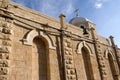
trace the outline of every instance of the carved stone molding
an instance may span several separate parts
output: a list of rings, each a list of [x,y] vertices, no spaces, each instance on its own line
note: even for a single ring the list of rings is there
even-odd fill
[[[111,50],[108,48],[107,48],[104,55],[105,58],[108,59],[108,54],[110,54],[113,60],[114,60],[113,65],[115,68],[115,75],[119,75],[119,69],[117,65],[118,65],[116,61],[115,54],[111,51],[113,50]]]
[[[11,30],[7,28],[3,28],[2,31],[3,33],[8,34],[12,34],[12,30]]]
[[[0,60],[0,67],[8,67],[8,61],[6,60]]]
[[[104,58],[101,51],[101,47],[97,42],[97,47],[96,45],[97,49],[98,58],[100,70],[102,77],[101,75],[102,79],[102,80],[106,80],[107,78],[106,66],[105,63]]]
[[[64,38],[64,47],[65,55],[64,53],[65,57],[65,68],[66,76],[66,80],[76,80],[75,70],[74,65],[73,54],[72,50],[73,52],[72,47],[71,39],[67,37],[68,38]]]
[[[9,54],[7,53],[0,53],[0,59],[9,59]]]
[[[12,32],[13,34],[12,30],[12,26],[11,25],[13,24],[6,21],[1,21],[0,30],[0,37],[1,41],[0,52],[0,80],[8,80],[9,72],[9,55],[11,52],[11,50],[12,46],[11,48],[12,44],[12,37],[13,39],[12,34],[13,36]],[[9,20],[12,22],[13,22],[10,18]],[[7,20],[7,19],[8,18],[4,19]]]
[[[8,77],[3,75],[0,75],[0,80],[8,80]]]
[[[11,46],[11,41],[5,40],[3,40],[2,43],[2,45],[9,46]]]
[[[0,75],[8,75],[8,68],[5,68],[1,67],[0,70]]]
[[[12,34],[13,33],[11,28],[11,24],[6,22],[1,22],[0,28],[0,32],[4,33],[5,34]]]
[[[107,60],[108,59],[108,55],[109,53],[112,57],[114,61],[115,60],[115,56],[111,50],[107,48],[105,51],[104,56]]]
[[[47,35],[42,32],[43,31],[32,30],[32,32],[31,30],[23,40],[23,44],[28,45],[32,45],[33,41],[33,39],[37,36],[44,37],[42,38],[46,39],[49,45],[49,48],[54,49],[56,49],[55,45],[53,43],[52,39]]]
[[[0,53],[9,53],[9,51],[8,47],[0,47]]]
[[[4,41],[5,40],[10,40],[11,42],[12,38],[11,35],[5,34],[3,36]]]
[[[77,53],[80,54],[82,53],[81,50],[83,47],[87,48],[88,52],[89,50],[90,55],[92,55],[92,51],[88,44],[87,45],[85,41],[81,41],[83,42],[78,43],[77,49]]]

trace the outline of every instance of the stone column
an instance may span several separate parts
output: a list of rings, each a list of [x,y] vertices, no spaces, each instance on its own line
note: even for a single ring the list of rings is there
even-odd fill
[[[118,54],[116,44],[115,46],[114,38],[115,37],[111,36],[109,37],[114,51],[115,53],[115,57],[117,62],[116,63],[118,64],[115,65],[116,69],[115,75],[118,77],[120,73],[120,54]],[[117,69],[119,66],[119,70]]]
[[[114,38],[115,37],[111,36],[109,37],[111,42],[112,46],[115,46],[114,39]]]
[[[67,37],[64,29],[65,27],[65,15],[61,14],[60,16],[61,30],[61,45],[62,59],[64,71],[64,80],[76,80],[75,70],[74,65],[73,57],[73,53],[72,50],[73,52],[72,47],[72,41],[69,35],[69,38],[68,35]]]
[[[94,46],[97,60],[99,68],[101,79],[102,80],[107,80],[107,75],[105,63],[101,50],[101,47],[99,43],[98,43],[94,34],[94,28],[92,26],[91,30],[91,34],[94,42]]]
[[[64,29],[65,27],[65,17],[67,17],[63,14],[60,14],[59,18],[60,18],[61,29]]]

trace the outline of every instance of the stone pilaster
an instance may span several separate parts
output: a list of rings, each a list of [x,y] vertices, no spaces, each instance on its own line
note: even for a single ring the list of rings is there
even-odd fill
[[[66,36],[65,29],[65,16],[66,15],[62,14],[58,17],[60,17],[61,31],[61,44],[62,52],[61,50],[63,58],[63,63],[64,67],[63,65],[64,69],[64,77],[65,79],[63,80],[76,80],[75,70],[74,67],[73,54],[72,49],[72,45],[71,38]]]
[[[65,17],[67,17],[63,14],[62,13],[59,17],[60,19],[61,29],[64,29],[65,27]]]
[[[66,76],[66,80],[76,80],[75,70],[74,66],[73,53],[71,39],[69,38],[64,38],[64,56],[65,60],[64,58],[65,64],[65,70]]]
[[[101,50],[102,52],[101,47],[95,36],[94,32],[94,28],[91,28],[91,32],[92,38],[94,42],[94,46],[96,55],[99,68],[100,76],[101,76],[101,80],[107,80],[107,75],[105,63],[103,56]]]
[[[112,46],[115,46],[114,39],[114,38],[115,37],[111,36],[109,37],[111,42]]]
[[[117,69],[117,65],[119,67],[119,70],[116,70],[116,75],[115,73],[115,75],[119,77],[116,77],[117,80],[120,76],[119,74],[120,72],[120,55],[117,50],[117,48],[114,41],[114,37],[112,36],[111,36],[109,37],[112,45],[112,47],[114,51],[115,56],[117,63],[116,61],[117,64],[116,65],[116,69]]]
[[[5,21],[0,21],[0,25],[1,23],[0,28],[0,80],[9,80],[9,75],[10,61],[10,57],[12,42],[12,33],[13,35],[12,30],[12,20],[7,18],[5,18]]]
[[[99,66],[101,76],[102,80],[107,80],[107,74],[106,70],[105,61],[101,51],[103,51],[101,49],[101,45],[100,47],[99,43],[96,43],[97,55]]]

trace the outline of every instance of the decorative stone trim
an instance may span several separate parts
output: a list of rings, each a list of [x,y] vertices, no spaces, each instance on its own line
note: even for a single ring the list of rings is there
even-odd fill
[[[111,55],[113,60],[114,60],[113,65],[115,68],[115,75],[119,75],[119,68],[118,68],[115,56],[112,51],[108,48],[107,48],[105,52],[105,58],[108,59],[108,54],[110,54]]]
[[[117,53],[118,59],[119,64],[120,62],[120,53]]]
[[[104,58],[101,51],[101,46],[97,43],[96,42],[97,47],[96,45],[97,48],[98,60],[101,74],[102,80],[107,80],[107,76],[106,67],[105,63]]]
[[[87,48],[88,52],[89,50],[90,55],[92,55],[92,51],[88,44],[87,45],[85,41],[81,41],[83,42],[78,43],[77,49],[77,53],[80,54],[82,53],[81,50],[83,47]]]
[[[72,47],[71,39],[69,38],[64,38],[64,47],[65,55],[64,53],[65,57],[65,68],[66,76],[66,80],[76,80],[76,78],[74,66],[73,54],[72,50],[73,52]]]
[[[56,49],[55,45],[53,43],[52,39],[47,35],[42,32],[43,31],[32,30],[32,32],[31,30],[23,40],[23,44],[28,45],[32,45],[33,41],[33,40],[36,36],[40,36],[47,40],[49,45],[49,48],[54,49]]]
[[[8,76],[2,75],[0,76],[0,80],[8,80]]]
[[[105,51],[104,57],[107,59],[108,59],[108,54],[112,54],[111,55],[113,59],[114,60],[115,60],[115,56],[111,50],[107,48]]]
[[[13,35],[12,28],[12,21],[13,23],[12,19],[11,22],[3,21],[0,22],[1,23],[0,28],[0,38],[1,42],[0,51],[0,80],[9,80],[9,63],[10,65],[9,61],[10,57],[9,59],[9,54],[11,53],[12,41],[12,33]],[[6,19],[7,21],[7,18]]]

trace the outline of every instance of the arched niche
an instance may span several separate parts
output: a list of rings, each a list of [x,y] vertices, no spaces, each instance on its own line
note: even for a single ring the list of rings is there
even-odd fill
[[[120,80],[118,78],[119,72],[116,62],[115,56],[111,50],[110,49],[106,49],[105,54],[105,58],[107,59],[109,60],[107,60],[109,64],[110,72],[112,74],[112,78],[115,80]]]
[[[92,64],[91,61],[92,63],[91,59],[88,49],[86,47],[82,47],[81,52],[82,52],[82,56],[84,64],[85,71],[87,80],[94,80],[94,77]]]
[[[107,60],[108,58],[108,54],[110,54],[113,60],[115,60],[115,56],[111,50],[110,49],[106,49],[105,52],[104,56]]]
[[[48,44],[44,38],[40,36],[36,36],[33,40],[32,49],[32,58],[31,56],[32,60],[32,69],[31,67],[32,71],[32,80],[50,80],[50,77],[49,79],[50,76],[49,77],[50,74],[50,67],[49,62],[50,64],[49,60],[50,62],[49,58],[49,55]]]
[[[28,32],[26,36],[23,40],[23,44],[28,45],[32,45],[33,41],[33,40],[36,36],[40,36],[47,40],[49,48],[51,49],[55,49],[55,46],[51,38],[49,38],[51,37],[45,34],[41,31],[34,30],[30,30],[32,31]]]
[[[83,42],[78,43],[77,49],[77,53],[80,54],[82,53],[81,50],[83,47],[87,49],[89,54],[92,55],[92,51],[88,44],[87,45],[85,41],[81,41]]]

